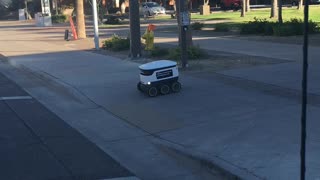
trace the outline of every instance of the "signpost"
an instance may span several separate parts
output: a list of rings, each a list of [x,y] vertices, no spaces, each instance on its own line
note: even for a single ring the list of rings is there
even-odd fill
[[[179,28],[180,32],[180,38],[181,56],[182,67],[184,70],[187,66],[188,68],[187,59],[187,32],[189,28],[190,22],[190,15],[186,8],[185,7],[184,0],[178,0],[177,2],[179,16],[177,17],[180,19],[178,19],[180,26]]]
[[[94,27],[94,41],[96,50],[99,50],[99,38],[98,23],[98,18],[97,5],[96,0],[92,0],[93,15]]]

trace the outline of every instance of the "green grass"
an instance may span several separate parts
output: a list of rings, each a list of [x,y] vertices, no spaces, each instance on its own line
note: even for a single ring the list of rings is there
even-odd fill
[[[263,9],[251,10],[251,12],[247,12],[245,17],[240,17],[240,11],[232,12],[219,12],[204,16],[205,15],[193,14],[192,15],[192,20],[225,20],[229,22],[240,23],[242,23],[254,20],[254,17],[270,19],[270,8],[265,8],[267,9]],[[303,19],[303,10],[297,10],[295,6],[290,8],[284,7],[283,10],[283,19],[284,21],[289,20],[292,18],[298,18]],[[320,5],[312,5],[311,7],[310,5],[309,19],[315,22],[320,23]],[[273,19],[274,21],[277,19]]]

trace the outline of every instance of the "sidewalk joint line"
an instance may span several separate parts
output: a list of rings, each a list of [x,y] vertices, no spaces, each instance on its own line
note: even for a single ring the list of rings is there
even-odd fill
[[[11,100],[29,100],[33,98],[30,96],[8,96],[6,97],[0,97],[0,101]]]

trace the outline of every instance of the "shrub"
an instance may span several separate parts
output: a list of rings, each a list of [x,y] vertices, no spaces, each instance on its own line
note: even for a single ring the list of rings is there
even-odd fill
[[[192,46],[187,49],[187,53],[188,59],[193,60],[202,58],[206,56],[205,50],[204,52],[202,49],[197,46]],[[179,47],[177,48],[171,49],[169,52],[169,59],[178,60],[180,60],[181,56],[181,48]]]
[[[269,22],[265,19],[259,19],[255,18],[255,20],[242,25],[241,28],[241,33],[244,34],[259,34],[268,35],[285,36],[302,35],[304,31],[304,27],[303,22],[301,19],[297,19],[295,18],[288,21],[282,23],[270,22]],[[314,33],[319,32],[319,28],[315,22],[311,21],[309,21],[309,33]]]
[[[255,17],[254,16],[254,21],[249,21],[249,22],[242,25],[240,29],[240,33],[243,34],[264,34],[266,29],[266,24],[272,23],[273,22],[268,22],[267,19],[259,19]]]
[[[206,53],[198,46],[193,46],[189,47],[187,51],[188,51],[188,58],[191,59],[199,59],[206,56]]]
[[[279,24],[279,23],[273,27],[274,31],[274,35],[279,36],[287,36],[302,35],[304,32],[304,24],[302,20],[294,18],[289,21],[282,23],[284,24]],[[315,22],[311,21],[309,21],[309,33],[315,33],[319,31],[319,28]]]
[[[67,21],[67,16],[62,14],[58,14],[60,15],[54,15],[50,18],[52,18],[52,23],[63,23]]]
[[[320,30],[320,28],[317,23],[310,20],[309,23],[309,33],[318,33]]]
[[[129,38],[122,38],[115,34],[111,37],[112,38],[105,40],[103,43],[103,47],[101,48],[109,50],[116,51],[128,50],[130,47],[130,42]]]
[[[191,28],[194,30],[200,30],[204,27],[204,23],[199,22],[195,22],[191,24]]]
[[[181,57],[181,49],[179,48],[172,48],[174,49],[170,49],[169,52],[169,59],[175,60],[179,60]]]
[[[301,30],[298,30],[292,29],[292,25],[288,24],[284,24],[286,23],[282,24],[278,24],[273,27],[273,30],[274,34],[272,35],[279,36],[287,36],[300,35],[304,32],[301,32]]]
[[[224,24],[216,24],[215,27],[214,31],[219,32],[229,32],[230,30],[228,25]]]
[[[153,57],[162,57],[168,55],[169,52],[168,49],[155,46],[153,50],[150,51],[151,54],[149,54]]]

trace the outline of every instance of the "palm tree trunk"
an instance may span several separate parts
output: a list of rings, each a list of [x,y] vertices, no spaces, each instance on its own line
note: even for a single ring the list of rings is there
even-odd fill
[[[76,20],[77,34],[79,39],[83,39],[86,38],[85,22],[84,13],[84,9],[83,0],[76,0]]]
[[[277,12],[278,2],[277,4],[278,0],[272,0],[271,13],[270,19],[271,18],[277,18],[278,16],[278,10]]]
[[[246,2],[245,1],[247,0],[243,0],[241,1],[242,3],[241,16],[241,17],[245,17],[246,7]]]
[[[297,9],[302,10],[303,8],[303,0],[299,0],[298,6]]]
[[[246,0],[246,12],[250,12],[251,8],[250,10],[250,0]]]

